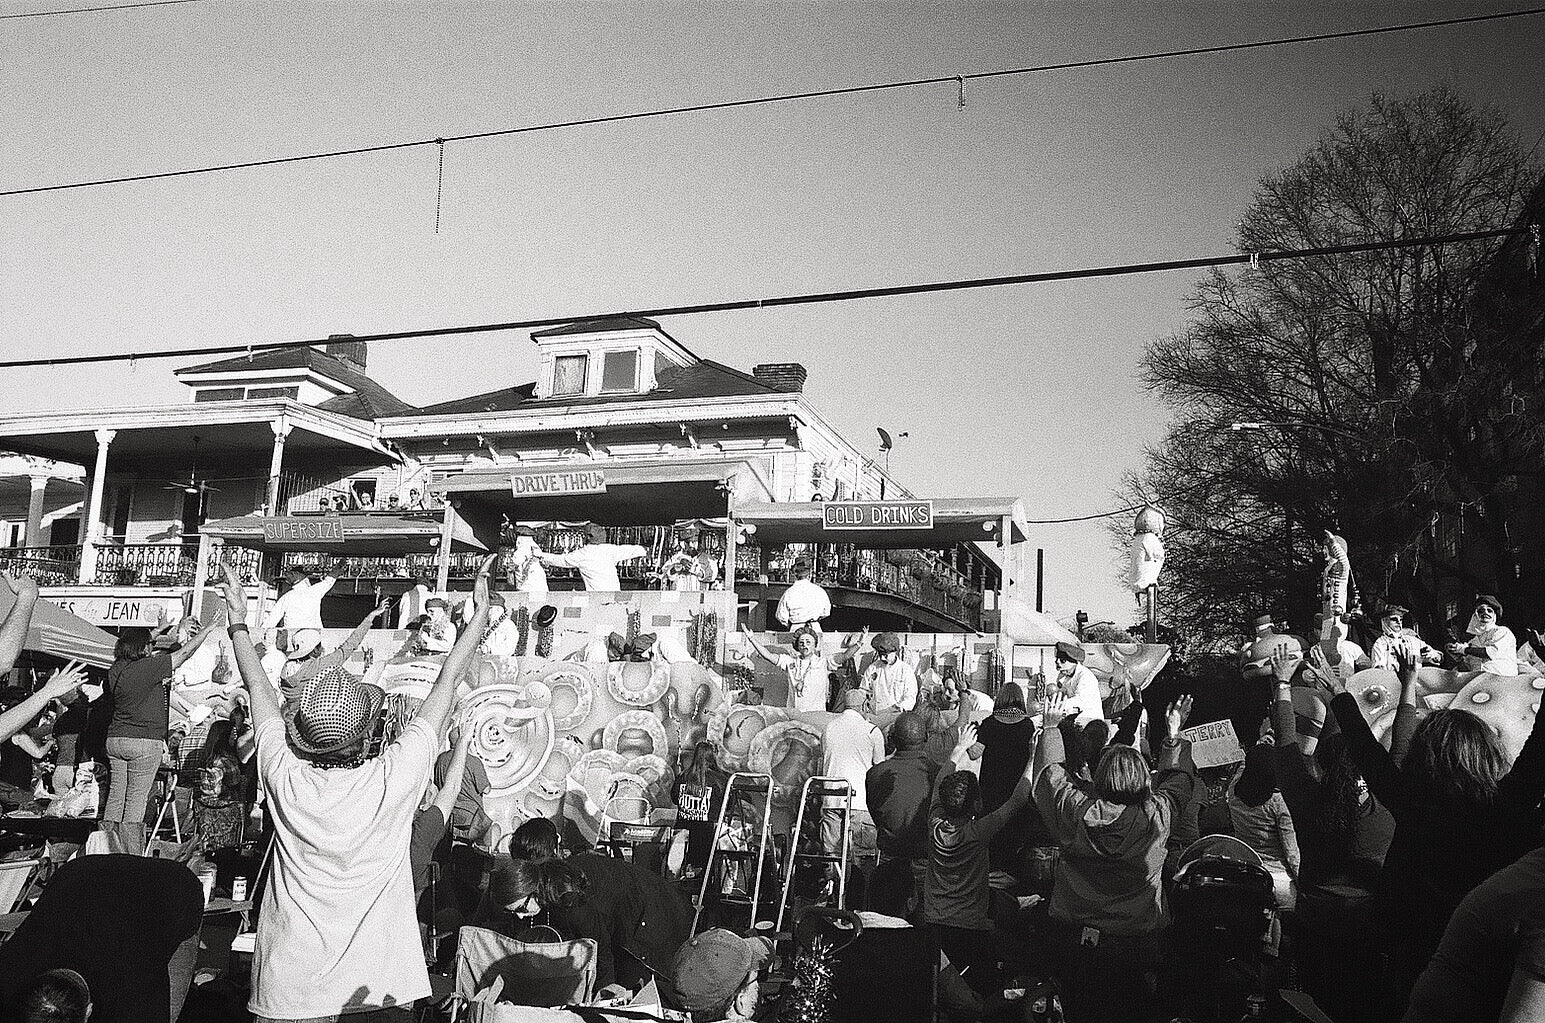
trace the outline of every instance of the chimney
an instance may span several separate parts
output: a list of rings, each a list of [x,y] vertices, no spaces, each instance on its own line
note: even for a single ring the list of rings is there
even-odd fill
[[[801,392],[808,375],[805,367],[798,363],[779,363],[775,364],[763,364],[753,367],[752,376],[762,382],[779,390],[794,392]]]
[[[367,346],[365,342],[353,340],[353,334],[330,334],[324,349],[325,353],[361,373],[365,373],[367,361]]]

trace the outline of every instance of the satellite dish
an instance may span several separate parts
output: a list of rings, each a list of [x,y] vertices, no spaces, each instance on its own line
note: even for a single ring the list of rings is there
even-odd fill
[[[887,431],[881,428],[876,428],[880,438],[880,451],[886,452],[892,449],[893,443],[891,436]]]

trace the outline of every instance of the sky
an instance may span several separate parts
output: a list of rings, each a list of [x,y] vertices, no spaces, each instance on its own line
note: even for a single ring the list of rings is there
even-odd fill
[[[1444,83],[1508,111],[1528,144],[1545,131],[1544,17],[971,82],[961,108],[954,83],[447,144],[438,235],[435,147],[0,199],[0,359],[263,342],[515,320],[1223,254],[1260,178],[1290,166],[1346,108]],[[0,190],[453,135],[637,110],[1520,9],[1524,4],[1378,3],[719,2],[201,2],[88,14],[0,19]],[[1194,273],[1163,274],[671,319],[661,325],[696,354],[747,370],[759,362],[803,362],[810,400],[850,441],[878,456],[876,426],[899,435],[890,470],[919,496],[1021,496],[1031,520],[1096,514],[1116,507],[1119,481],[1164,434],[1166,414],[1137,378],[1144,343],[1182,329]],[[404,400],[420,406],[533,379],[537,350],[524,332],[372,345],[369,373]],[[171,370],[201,358],[0,372],[0,403],[14,411],[184,402]],[[1047,611],[1129,623],[1136,611],[1102,521],[1031,527],[1031,546],[1045,548]],[[0,0],[0,15],[79,7],[104,0]]]

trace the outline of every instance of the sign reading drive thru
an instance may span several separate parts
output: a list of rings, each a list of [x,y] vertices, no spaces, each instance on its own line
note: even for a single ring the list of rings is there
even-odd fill
[[[515,497],[605,493],[608,489],[604,470],[575,470],[571,471],[553,471],[511,474],[512,493]]]
[[[309,517],[278,517],[266,518],[262,523],[265,542],[272,543],[288,542],[313,543],[343,543],[345,538],[342,524],[339,519],[321,516]]]
[[[932,501],[841,501],[827,502],[823,507],[823,528],[830,530],[915,530],[932,529],[934,522],[934,510]]]

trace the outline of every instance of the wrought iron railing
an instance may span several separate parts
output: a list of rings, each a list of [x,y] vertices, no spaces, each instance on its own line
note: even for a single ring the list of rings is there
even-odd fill
[[[878,551],[824,546],[813,552],[808,546],[795,545],[765,550],[753,547],[742,548],[737,559],[737,571],[743,579],[765,575],[770,583],[790,583],[795,560],[812,559],[813,579],[823,585],[875,591],[899,596],[918,606],[929,608],[977,627],[981,624],[982,593],[979,587],[939,556],[917,551]]]
[[[59,546],[23,547],[0,550],[0,570],[10,573],[29,576],[41,585],[72,585],[78,580],[81,554],[81,548],[77,545],[61,545]]]

